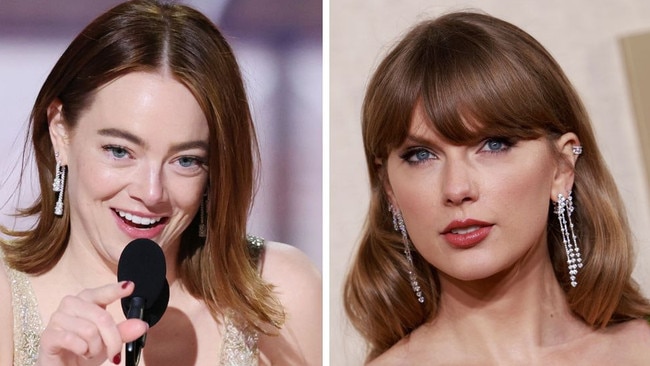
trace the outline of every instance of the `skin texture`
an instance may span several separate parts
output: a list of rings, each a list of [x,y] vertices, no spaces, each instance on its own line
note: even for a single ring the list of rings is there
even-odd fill
[[[223,333],[222,324],[215,320],[203,302],[191,296],[176,278],[175,260],[182,233],[198,211],[207,180],[207,173],[208,131],[207,122],[196,100],[187,88],[165,73],[133,72],[110,82],[98,91],[92,103],[81,115],[76,127],[71,130],[64,124],[60,103],[56,102],[49,107],[50,134],[61,163],[68,166],[66,193],[69,201],[65,208],[71,215],[71,232],[67,249],[60,261],[48,273],[30,277],[43,323],[47,325],[41,340],[39,365],[111,365],[113,360],[124,365],[123,344],[137,338],[147,330],[146,323],[136,320],[125,320],[118,300],[130,294],[134,287],[132,283],[115,283],[117,263],[123,247],[136,237],[149,237],[161,246],[167,259],[167,277],[170,284],[170,302],[164,318],[150,330],[140,365],[218,365]],[[320,364],[321,279],[316,269],[299,250],[283,244],[269,242],[261,264],[263,278],[274,285],[287,315],[286,325],[275,337],[260,336],[261,364]],[[10,297],[5,272],[0,270],[0,331],[3,339],[11,339],[11,306],[5,306]],[[120,217],[118,211],[161,221],[146,228],[135,228]],[[2,341],[1,355],[12,354],[11,342]],[[1,356],[0,365],[11,365],[11,359]]]
[[[549,205],[561,193],[566,196],[573,183],[573,166],[578,157],[572,154],[571,147],[580,143],[573,133],[564,134],[556,140],[506,141],[489,137],[468,145],[454,145],[445,141],[428,126],[421,110],[416,110],[406,142],[391,152],[385,165],[386,177],[385,187],[393,206],[402,212],[412,243],[420,254],[438,270],[441,290],[440,311],[437,315],[369,364],[379,365],[443,364],[448,365],[522,365],[572,364],[585,365],[619,364],[640,365],[649,363],[647,345],[650,340],[650,329],[645,321],[633,321],[599,330],[592,329],[572,313],[554,274],[547,248],[546,228]],[[455,220],[462,222],[469,218],[481,221],[480,227],[491,227],[483,240],[461,248],[446,239],[448,225]],[[460,229],[476,230],[466,225]],[[561,152],[559,160],[553,150]]]

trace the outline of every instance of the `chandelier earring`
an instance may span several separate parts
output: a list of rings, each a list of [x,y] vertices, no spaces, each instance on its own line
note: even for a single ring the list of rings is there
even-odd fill
[[[411,250],[411,245],[401,212],[390,204],[389,209],[392,215],[394,229],[400,232],[404,246],[404,253],[408,262],[409,262],[408,274],[411,287],[416,296],[419,303],[423,303],[425,301],[422,290],[415,274]]]
[[[61,164],[59,160],[59,154],[57,151],[55,154],[56,165],[55,168],[55,177],[53,181],[52,187],[54,192],[60,192],[61,190]]]
[[[63,216],[64,205],[63,200],[64,196],[66,173],[66,166],[62,165],[59,160],[59,155],[58,151],[55,155],[56,163],[55,172],[55,176],[52,187],[54,192],[58,193],[57,198],[54,209],[54,214],[57,216]]]
[[[574,210],[572,199],[572,194],[569,190],[568,197],[564,197],[560,192],[557,196],[557,202],[553,205],[555,206],[554,213],[557,214],[566,254],[570,283],[572,287],[577,287],[577,280],[578,270],[583,267],[581,255],[578,245],[573,223],[571,217]]]

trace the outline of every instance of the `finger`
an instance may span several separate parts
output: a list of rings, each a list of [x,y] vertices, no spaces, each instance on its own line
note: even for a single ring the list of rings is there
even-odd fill
[[[78,356],[82,356],[86,354],[88,349],[87,343],[76,334],[65,329],[55,328],[47,328],[42,334],[40,342],[40,349],[39,353],[45,357],[58,356],[62,351],[69,352]]]
[[[118,327],[122,342],[125,343],[130,342],[135,340],[147,332],[150,326],[145,322],[141,320],[137,319],[127,319],[116,326]]]
[[[125,343],[131,342],[137,339],[144,334],[145,334],[149,327],[147,323],[141,320],[137,319],[128,319],[117,325],[121,338],[121,342],[116,346],[111,345],[107,350],[107,355],[114,355],[120,353],[123,345]]]
[[[92,290],[85,293],[85,299],[80,296],[67,296],[62,300],[57,313],[63,313],[80,320],[74,324],[82,328],[74,330],[82,337],[87,336],[89,343],[94,335],[94,341],[99,343],[101,350],[105,348],[110,356],[113,351],[118,352],[122,344],[122,338],[118,329],[117,324],[109,312],[105,310],[103,306],[91,302],[87,299],[93,298]],[[91,323],[96,333],[92,334],[92,330],[90,325],[85,329],[86,323],[81,322],[82,319]],[[97,345],[95,342],[89,345],[95,352]],[[100,297],[93,297],[96,300]]]
[[[97,325],[93,321],[86,319],[74,316],[61,312],[56,312],[52,315],[49,326],[51,330],[55,330],[54,334],[62,332],[61,337],[63,337],[63,342],[68,342],[63,344],[71,347],[69,350],[74,353],[86,357],[94,357],[103,353],[105,348],[104,343]]]
[[[105,307],[105,306],[131,294],[134,289],[134,284],[130,281],[123,281],[121,282],[107,285],[91,289],[86,289],[79,293],[78,297],[86,301]]]

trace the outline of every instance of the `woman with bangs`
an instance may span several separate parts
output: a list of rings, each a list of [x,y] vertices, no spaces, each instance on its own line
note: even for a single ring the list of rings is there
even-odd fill
[[[607,364],[650,365],[650,327],[645,319],[650,313],[650,305],[631,276],[633,267],[632,236],[616,186],[598,150],[587,113],[568,79],[548,52],[528,34],[509,23],[484,14],[459,11],[416,25],[389,53],[376,70],[367,89],[362,116],[362,133],[372,192],[370,210],[359,248],[345,284],[345,307],[350,320],[370,345],[367,360],[372,365],[439,364],[452,365]]]

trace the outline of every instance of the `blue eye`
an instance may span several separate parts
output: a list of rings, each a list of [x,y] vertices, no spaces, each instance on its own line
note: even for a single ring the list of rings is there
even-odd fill
[[[433,153],[423,148],[416,148],[408,151],[400,157],[405,161],[410,164],[420,164],[432,159],[434,159],[437,157]]]
[[[127,157],[128,157],[129,153],[126,149],[120,146],[116,146],[111,145],[107,146],[104,146],[103,149],[109,153],[111,157],[112,157],[116,159],[123,159]]]
[[[503,152],[509,150],[513,146],[512,142],[505,138],[490,138],[486,140],[481,148],[481,151],[485,151],[490,153],[494,153]]]
[[[198,162],[196,158],[188,157],[182,157],[178,159],[179,165],[181,165],[183,167],[190,167],[197,164]]]
[[[205,161],[202,159],[198,157],[190,156],[184,156],[179,158],[178,157],[177,161],[180,166],[184,168],[191,168],[198,167],[204,165],[205,165]]]

